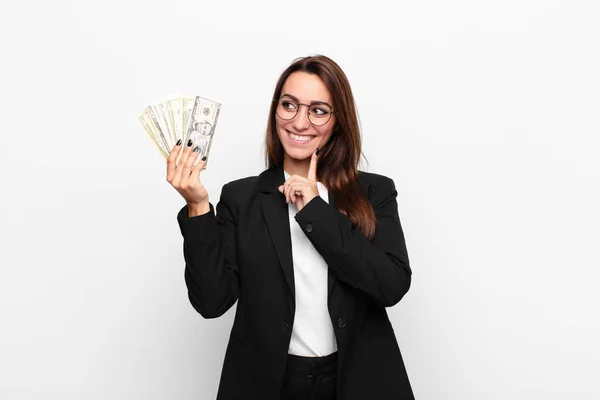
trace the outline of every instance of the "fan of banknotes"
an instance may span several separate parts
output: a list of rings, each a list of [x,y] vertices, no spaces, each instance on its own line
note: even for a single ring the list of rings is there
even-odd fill
[[[206,169],[210,149],[220,110],[221,104],[200,96],[190,97],[184,97],[172,96],[155,105],[148,105],[138,119],[141,123],[146,133],[150,138],[159,152],[166,159],[174,145],[181,139],[184,148],[190,138],[194,149],[198,145],[200,153],[194,166],[206,155],[206,163],[202,169]]]

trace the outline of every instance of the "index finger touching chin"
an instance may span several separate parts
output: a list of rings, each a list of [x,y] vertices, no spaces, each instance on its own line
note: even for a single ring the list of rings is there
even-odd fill
[[[313,154],[312,154],[309,168],[308,177],[309,180],[316,181],[317,171],[318,154],[320,150],[319,146]]]

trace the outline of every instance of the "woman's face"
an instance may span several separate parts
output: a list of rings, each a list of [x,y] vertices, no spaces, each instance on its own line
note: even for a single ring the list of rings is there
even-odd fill
[[[302,160],[312,156],[317,147],[321,148],[329,140],[335,126],[335,115],[331,115],[327,123],[317,126],[311,123],[308,118],[308,107],[297,103],[308,104],[315,104],[315,108],[322,104],[323,108],[314,111],[319,114],[326,109],[332,110],[333,100],[323,81],[316,75],[299,71],[291,74],[283,85],[280,98],[290,102],[285,105],[291,108],[294,103],[298,108],[297,114],[292,119],[286,120],[276,115],[276,129],[280,140],[288,156],[298,160]],[[319,124],[318,115],[315,115],[313,119]],[[294,135],[299,136],[298,140],[294,139]]]

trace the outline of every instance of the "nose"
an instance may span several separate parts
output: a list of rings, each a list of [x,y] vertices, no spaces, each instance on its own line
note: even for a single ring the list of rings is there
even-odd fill
[[[294,117],[293,124],[294,129],[298,131],[302,130],[306,130],[310,126],[310,122],[308,119],[308,107],[302,107],[302,105],[300,105],[296,116]]]

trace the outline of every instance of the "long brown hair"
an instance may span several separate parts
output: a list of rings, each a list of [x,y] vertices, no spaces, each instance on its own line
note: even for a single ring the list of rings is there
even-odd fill
[[[341,212],[349,218],[354,226],[362,231],[370,242],[373,238],[375,233],[376,217],[368,198],[358,180],[358,165],[361,154],[361,139],[357,113],[354,99],[348,79],[339,65],[329,58],[321,55],[296,58],[291,64],[281,75],[275,87],[273,99],[278,99],[287,78],[294,72],[301,71],[317,75],[325,84],[332,96],[336,120],[334,130],[329,141],[319,152],[317,171],[317,180],[321,182],[332,192],[336,207]],[[283,166],[284,150],[277,133],[276,126],[276,101],[272,101],[269,114],[265,145],[266,149],[265,160],[267,169],[276,166]]]

